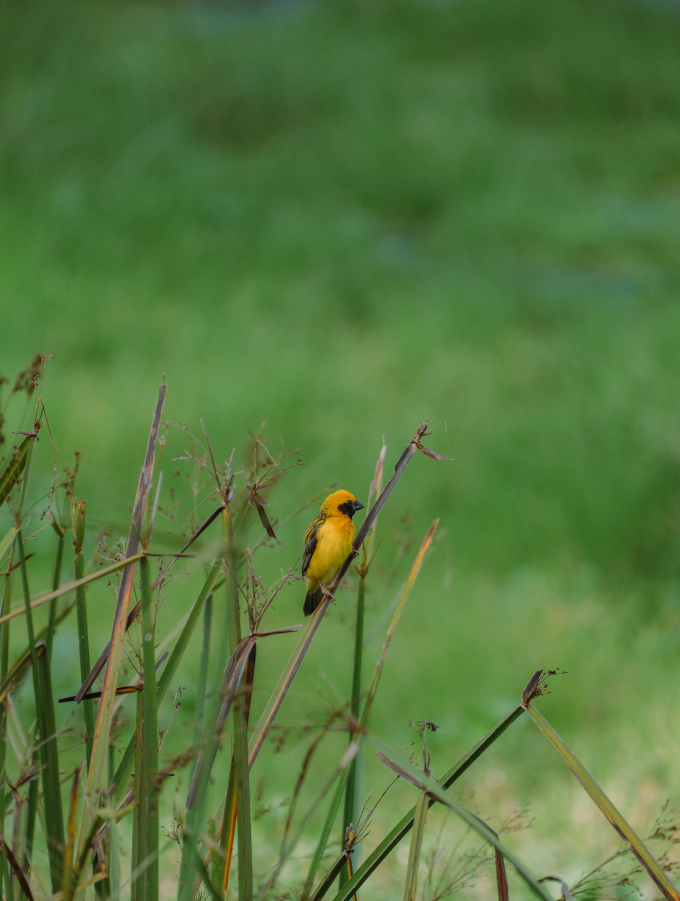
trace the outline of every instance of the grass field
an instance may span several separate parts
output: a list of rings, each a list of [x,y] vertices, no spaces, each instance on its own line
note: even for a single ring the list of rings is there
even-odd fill
[[[435,771],[442,771],[513,705],[532,671],[541,666],[566,669],[541,707],[641,830],[666,798],[679,793],[676,671],[680,657],[680,304],[680,143],[680,18],[672,6],[628,2],[389,0],[323,3],[5,2],[0,6],[0,368],[12,375],[37,351],[52,355],[42,389],[61,466],[83,452],[78,491],[87,499],[89,527],[124,535],[156,393],[164,372],[168,385],[167,417],[198,432],[201,416],[223,459],[256,429],[299,450],[304,465],[287,474],[272,508],[280,519],[332,482],[365,497],[383,436],[392,462],[424,418],[439,423],[428,443],[454,463],[415,459],[380,523],[386,537],[376,564],[391,570],[391,535],[408,527],[413,541],[388,590],[369,592],[369,636],[395,592],[431,519],[441,517],[439,539],[410,602],[389,659],[374,726],[395,747],[409,740],[408,720],[432,719],[442,727],[431,739]],[[538,871],[572,874],[616,844],[526,723],[516,726],[469,778],[484,812],[529,803],[535,827],[512,838]],[[328,618],[281,716],[292,722],[310,715],[332,683],[346,697],[350,682],[353,595],[345,594]],[[299,556],[308,512],[282,530],[270,567],[289,567]],[[280,623],[300,622],[302,594],[297,584],[283,592],[274,615]],[[293,644],[283,637],[261,669],[260,703]],[[76,638],[58,634],[62,694],[76,688],[70,668]],[[111,614],[102,602],[90,610],[93,648],[110,634]],[[37,458],[36,494],[49,486],[53,453],[45,440]],[[403,867],[396,864],[371,898],[400,895]],[[198,661],[187,667],[186,717]],[[382,641],[377,632],[365,651],[372,662]],[[370,763],[364,782],[385,780]]]

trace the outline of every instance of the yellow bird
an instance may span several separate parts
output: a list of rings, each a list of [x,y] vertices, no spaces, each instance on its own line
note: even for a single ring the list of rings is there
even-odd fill
[[[355,532],[355,527],[351,517],[365,506],[346,490],[339,490],[328,496],[321,506],[320,513],[307,530],[304,536],[304,548],[302,562],[302,575],[306,576],[307,590],[303,610],[305,616],[309,616],[317,609],[323,598],[323,584],[335,576],[350,553]]]

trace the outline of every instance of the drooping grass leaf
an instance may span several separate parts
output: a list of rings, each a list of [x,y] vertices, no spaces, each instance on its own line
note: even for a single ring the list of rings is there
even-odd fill
[[[665,871],[608,797],[539,711],[527,700],[525,707],[527,713],[539,730],[548,741],[566,766],[579,782],[622,839],[629,844],[631,850],[657,887],[668,901],[680,901],[680,895]]]

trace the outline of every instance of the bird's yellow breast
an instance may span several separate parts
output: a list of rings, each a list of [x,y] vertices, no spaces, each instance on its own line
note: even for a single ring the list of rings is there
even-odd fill
[[[352,550],[352,542],[355,532],[354,524],[348,516],[331,516],[319,527],[316,546],[307,571],[307,578],[319,582],[326,582],[336,574]]]

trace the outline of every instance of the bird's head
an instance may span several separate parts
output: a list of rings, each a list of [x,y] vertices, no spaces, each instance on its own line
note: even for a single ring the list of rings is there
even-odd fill
[[[321,511],[329,515],[345,514],[351,519],[356,512],[364,508],[364,506],[351,492],[344,490],[339,490],[328,496],[321,506]]]

